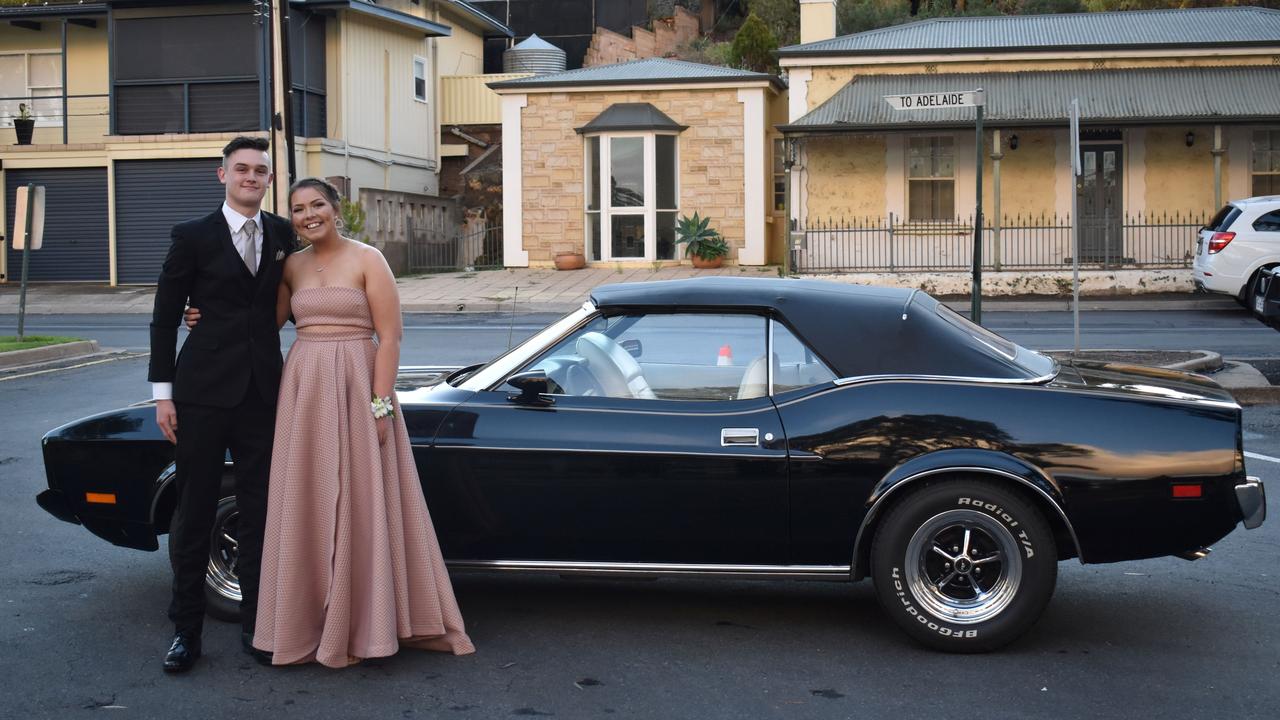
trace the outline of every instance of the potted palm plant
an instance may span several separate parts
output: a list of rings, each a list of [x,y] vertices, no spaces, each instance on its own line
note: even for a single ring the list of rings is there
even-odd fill
[[[26,103],[19,103],[19,115],[13,119],[14,126],[18,145],[29,145],[32,141],[34,126],[34,121]]]
[[[729,252],[729,246],[719,232],[710,226],[710,217],[702,218],[696,211],[692,217],[683,216],[678,219],[676,230],[678,244],[686,244],[686,254],[691,260],[694,266],[700,268],[713,268],[720,267]]]

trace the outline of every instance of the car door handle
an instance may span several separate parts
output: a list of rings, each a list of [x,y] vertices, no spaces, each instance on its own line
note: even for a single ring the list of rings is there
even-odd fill
[[[723,428],[721,432],[721,446],[759,446],[759,430],[755,428]]]

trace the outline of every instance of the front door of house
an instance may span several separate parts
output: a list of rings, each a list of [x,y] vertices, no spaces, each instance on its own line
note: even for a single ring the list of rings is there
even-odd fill
[[[1105,268],[1122,262],[1123,254],[1122,219],[1122,145],[1118,144],[1084,145],[1081,150],[1082,172],[1078,182],[1078,208],[1080,224],[1080,262],[1085,263],[1101,263]]]

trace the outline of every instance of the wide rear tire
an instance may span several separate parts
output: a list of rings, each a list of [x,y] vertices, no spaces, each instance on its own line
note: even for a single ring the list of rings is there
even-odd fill
[[[891,618],[910,635],[928,647],[951,652],[986,652],[1003,646],[1025,633],[1039,619],[1056,585],[1057,551],[1052,530],[1035,506],[1014,490],[991,481],[975,479],[933,481],[896,502],[879,525],[872,545],[871,572],[878,599]]]
[[[219,501],[211,534],[210,555],[205,584],[206,614],[214,618],[229,622],[239,622],[241,593],[236,569],[238,561],[238,546],[237,535],[239,514],[234,494],[227,495],[224,487],[224,497]]]

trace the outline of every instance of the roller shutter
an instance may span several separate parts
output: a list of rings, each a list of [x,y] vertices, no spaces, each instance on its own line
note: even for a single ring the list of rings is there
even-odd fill
[[[62,169],[14,169],[5,172],[6,213],[4,235],[12,234],[17,188],[28,183],[45,186],[45,226],[41,250],[31,252],[27,277],[34,281],[82,281],[109,282],[109,258],[107,182],[106,168],[66,168]],[[8,279],[16,283],[21,279],[22,252],[12,249],[12,243],[6,243]]]
[[[225,196],[224,187],[215,175],[222,157],[202,159],[116,161],[115,166],[117,249],[117,270],[119,283],[156,283],[170,243],[170,231],[175,224],[206,215],[219,207]]]

